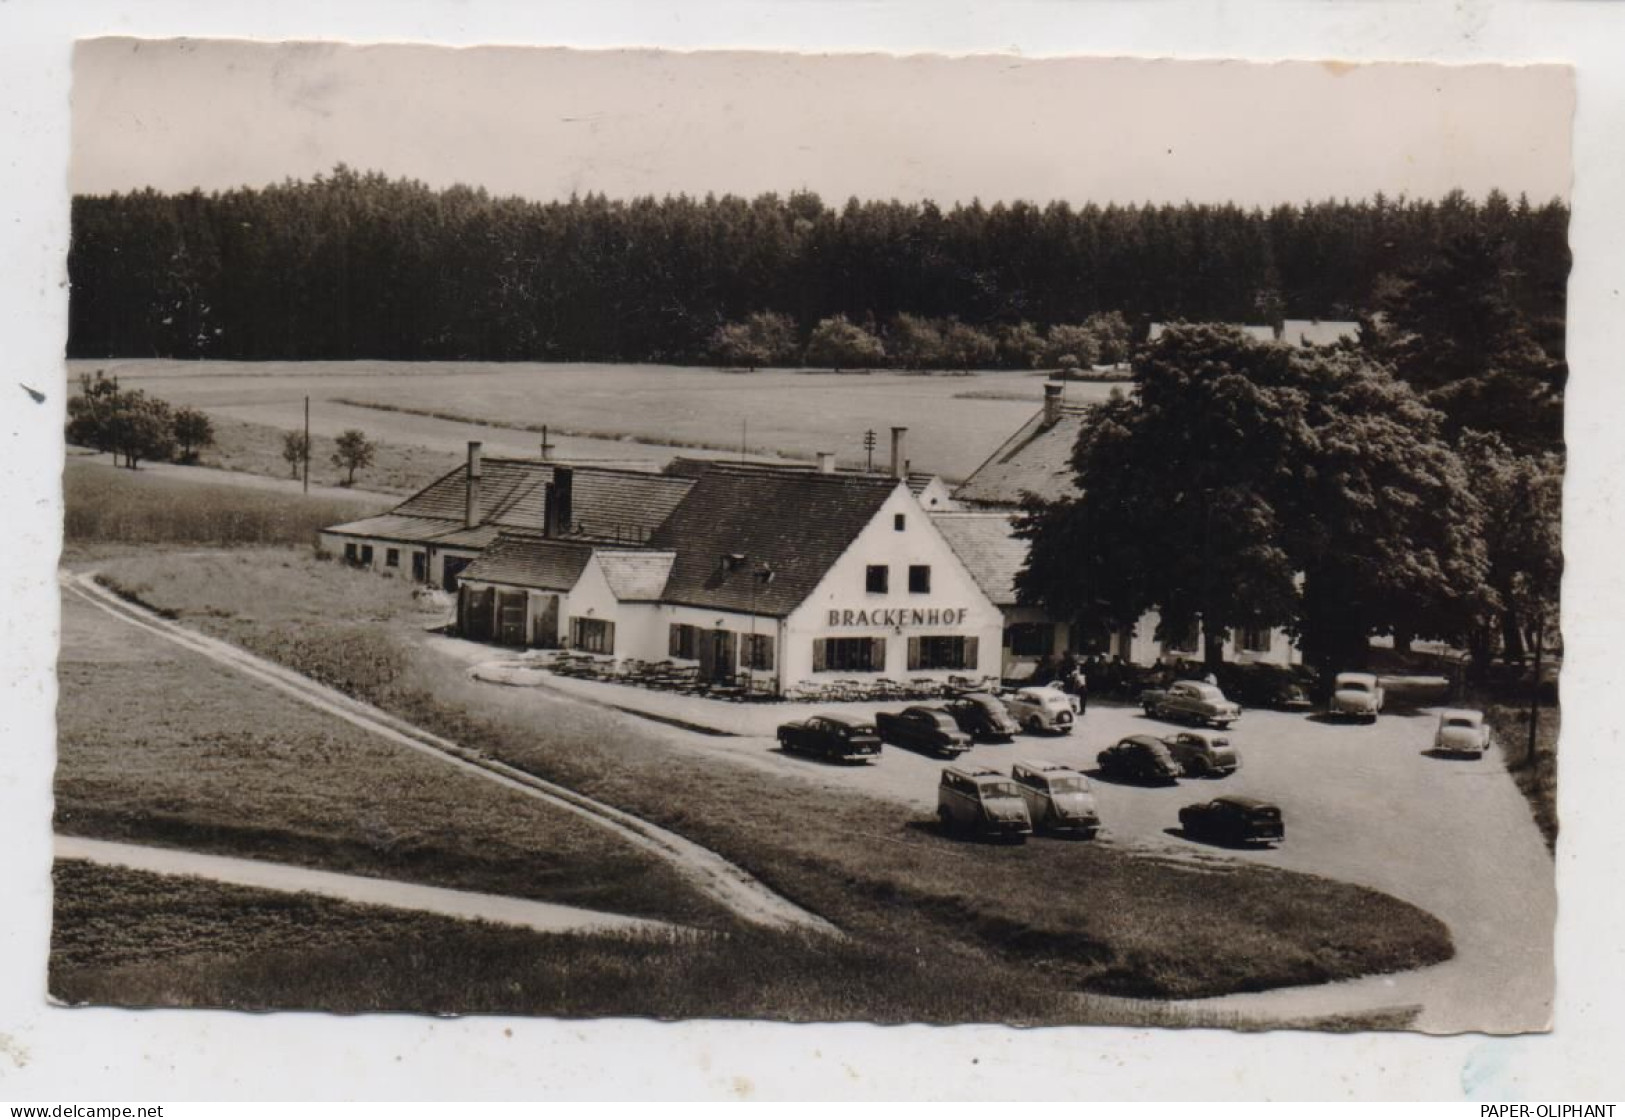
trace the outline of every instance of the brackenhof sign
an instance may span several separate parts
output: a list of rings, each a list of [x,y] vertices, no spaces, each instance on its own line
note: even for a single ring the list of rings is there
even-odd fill
[[[829,609],[827,625],[832,628],[855,627],[885,627],[963,625],[968,615],[968,608],[874,608],[870,609]]]

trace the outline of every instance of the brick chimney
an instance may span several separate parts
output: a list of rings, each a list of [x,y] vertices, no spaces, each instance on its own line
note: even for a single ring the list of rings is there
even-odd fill
[[[908,427],[892,426],[891,431],[891,476],[895,479],[901,479],[905,477],[904,442]]]
[[[467,464],[465,484],[465,527],[470,528],[478,526],[482,520],[480,511],[482,466],[482,444],[478,441],[469,441],[467,452]]]
[[[817,452],[817,473],[826,475],[835,473],[835,455],[830,452]]]
[[[573,469],[561,466],[554,468],[552,481],[547,484],[545,492],[544,535],[551,537],[561,537],[570,534],[574,529],[573,508]]]
[[[1061,417],[1065,385],[1057,382],[1047,382],[1044,387],[1043,423],[1047,426],[1052,425]]]

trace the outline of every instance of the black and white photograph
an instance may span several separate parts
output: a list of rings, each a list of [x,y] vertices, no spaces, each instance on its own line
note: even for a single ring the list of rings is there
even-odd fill
[[[1574,459],[1601,415],[1569,411],[1577,70],[1561,61],[1267,60],[1062,54],[629,47],[164,34],[81,34],[69,45],[57,367],[16,366],[18,415],[46,401],[62,461],[57,640],[42,995],[54,1014],[324,1020],[410,1032],[434,1023],[716,1025],[996,1028],[1015,1040],[1075,1027],[1115,1040],[1481,1040],[1455,1077],[1464,1096],[1511,1087],[1505,1056],[1562,1028],[1560,918],[1571,901],[1564,704],[1572,699]]]
[[[71,1004],[676,1018],[1522,1032],[1550,1025],[1557,704],[1570,74],[1562,67],[1246,66],[1116,60],[902,59],[97,39],[76,49],[52,995]],[[1323,159],[1310,120],[1359,160]],[[1269,94],[1280,103],[1260,120],[1230,113]],[[1107,89],[1133,109],[1091,113]],[[1374,155],[1348,138],[1380,128]]]

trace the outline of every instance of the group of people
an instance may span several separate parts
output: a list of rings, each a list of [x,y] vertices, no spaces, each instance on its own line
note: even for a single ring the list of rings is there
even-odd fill
[[[1047,654],[1040,658],[1032,678],[1035,682],[1049,683],[1079,698],[1080,712],[1087,709],[1088,693],[1088,675],[1086,669],[1097,659],[1092,654],[1086,662],[1080,663],[1072,651],[1067,649],[1058,661]]]

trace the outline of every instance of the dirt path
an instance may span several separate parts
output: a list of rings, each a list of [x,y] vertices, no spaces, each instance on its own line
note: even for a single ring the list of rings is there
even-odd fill
[[[125,622],[180,645],[408,749],[415,750],[574,813],[672,864],[695,888],[751,923],[772,927],[799,928],[837,935],[835,927],[772,891],[742,869],[694,842],[612,807],[431,734],[370,705],[355,700],[228,643],[202,635],[119,598],[94,582],[94,572],[60,572],[63,588]]]
[[[391,880],[321,871],[295,865],[208,855],[181,850],[57,835],[53,849],[58,860],[82,861],[165,875],[195,877],[228,884],[292,893],[307,893],[348,902],[424,912],[460,919],[481,920],[547,932],[659,931],[680,929],[664,922],[506,896],[447,889]]]

